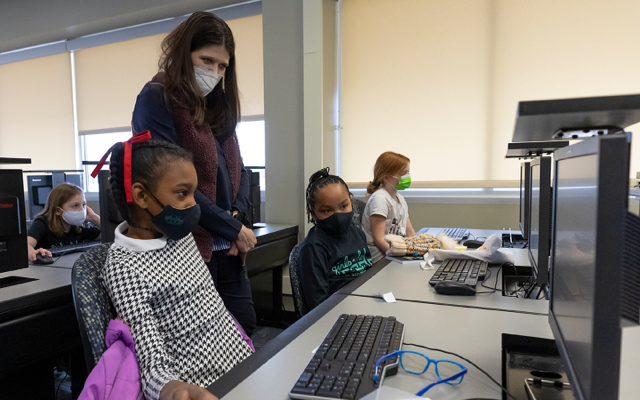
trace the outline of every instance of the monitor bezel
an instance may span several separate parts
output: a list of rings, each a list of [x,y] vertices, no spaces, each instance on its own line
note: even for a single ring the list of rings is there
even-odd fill
[[[529,202],[530,206],[529,210],[528,253],[528,257],[533,270],[536,284],[544,289],[549,283],[549,262],[551,238],[551,204],[552,200],[551,177],[551,157],[545,156],[531,160],[529,168]],[[532,232],[532,228],[533,204],[532,200],[533,194],[533,167],[540,167],[540,196],[538,216],[539,238],[537,251],[538,255],[536,263],[533,255],[531,238]],[[546,254],[546,257],[540,257],[540,254]]]
[[[629,153],[630,136],[626,134],[613,136],[590,138],[556,152],[554,164],[554,198],[551,258],[549,321],[557,346],[575,395],[578,400],[589,400],[618,397],[621,334],[620,319],[620,304],[622,285],[623,252],[624,246],[623,235],[628,193]],[[564,160],[598,154],[598,191],[597,197],[595,277],[594,288],[591,353],[592,357],[590,388],[590,397],[586,397],[583,388],[584,382],[579,381],[554,312],[553,290],[554,284],[555,235],[557,212],[558,172],[562,169],[557,167]]]
[[[530,191],[531,187],[530,170],[530,162],[526,161],[521,163],[520,168],[520,193],[519,226],[523,239],[527,240],[529,239],[530,219]],[[523,214],[523,206],[524,208],[524,217]]]
[[[115,239],[115,231],[119,223],[114,222],[114,216],[116,221],[123,219],[118,210],[116,216],[110,215],[110,211],[117,211],[108,205],[111,203],[115,205],[113,197],[111,194],[110,174],[110,170],[102,170],[98,173],[99,193],[99,198],[101,221],[101,239],[102,243],[112,243]]]

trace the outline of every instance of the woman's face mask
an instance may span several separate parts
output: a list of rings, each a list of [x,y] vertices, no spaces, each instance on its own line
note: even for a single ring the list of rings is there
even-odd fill
[[[216,73],[208,70],[197,67],[195,67],[195,78],[203,96],[207,96],[215,87],[219,83],[222,78],[222,75]]]

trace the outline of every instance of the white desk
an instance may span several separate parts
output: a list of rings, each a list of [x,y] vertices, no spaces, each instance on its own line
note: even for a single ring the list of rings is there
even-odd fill
[[[507,333],[552,338],[546,316],[454,307],[444,307],[440,305],[408,302],[386,303],[379,299],[347,295],[343,300],[228,393],[223,399],[268,399],[283,400],[288,399],[288,393],[312,356],[311,351],[320,344],[340,314],[355,314],[392,315],[405,324],[405,341],[456,352],[468,358],[480,366],[499,382],[501,381],[501,333]],[[498,387],[472,366],[468,366],[469,372],[461,385],[453,386],[442,384],[431,389],[426,395],[435,399],[463,399],[479,397],[500,398],[501,392]],[[401,371],[398,375],[385,380],[383,384],[414,393],[433,381],[433,374],[417,376]],[[434,359],[453,358],[444,354],[406,347],[426,354]]]
[[[429,280],[436,270],[422,270],[418,263],[399,264],[391,261],[388,265],[352,292],[353,295],[366,296],[377,296],[381,293],[392,292],[397,300],[403,300],[464,307],[480,308],[529,313],[548,314],[548,301],[517,298],[502,296],[499,290],[494,293],[479,293],[474,296],[454,296],[437,294],[434,288],[429,285]],[[522,257],[527,250],[517,249],[512,249],[516,255],[516,265],[529,265],[527,260]],[[494,287],[498,268],[491,266],[491,276],[485,282],[486,286]],[[490,292],[492,291],[478,284],[476,288],[478,292]],[[500,278],[497,287],[502,287]]]

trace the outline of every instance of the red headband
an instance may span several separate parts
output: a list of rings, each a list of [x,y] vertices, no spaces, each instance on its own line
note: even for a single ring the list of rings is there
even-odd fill
[[[131,189],[131,152],[132,144],[144,142],[152,138],[149,130],[133,135],[129,140],[122,142],[124,146],[124,186],[127,204],[133,201]],[[90,175],[95,178],[105,163],[107,158],[112,151],[113,145],[104,155],[96,167]]]

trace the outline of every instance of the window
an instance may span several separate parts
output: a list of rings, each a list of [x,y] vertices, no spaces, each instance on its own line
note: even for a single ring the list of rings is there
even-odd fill
[[[265,124],[264,120],[256,120],[254,121],[245,121],[238,123],[236,131],[245,168],[253,170],[260,173],[260,187],[261,191],[265,190],[265,131]]]
[[[132,131],[127,131],[123,132],[119,132],[95,134],[81,136],[81,147],[82,161],[95,162],[99,161],[102,157],[109,149],[115,143],[128,140],[132,135]],[[99,192],[99,187],[97,178],[92,178],[90,174],[94,169],[96,165],[84,165],[85,175],[85,192]],[[108,169],[108,165],[104,165],[102,169]]]
[[[237,130],[237,135],[241,153],[245,167],[252,169],[260,174],[260,186],[261,190],[265,190],[265,124],[264,120],[259,120],[255,121],[247,121],[238,123]],[[82,161],[92,162],[94,163],[100,160],[107,151],[114,143],[128,140],[132,134],[131,130],[122,132],[117,132],[85,135],[81,137]],[[98,180],[89,176],[95,167],[95,163],[91,165],[84,165],[86,179],[85,186],[87,192],[99,192]],[[103,169],[108,169],[108,166],[104,166]]]

